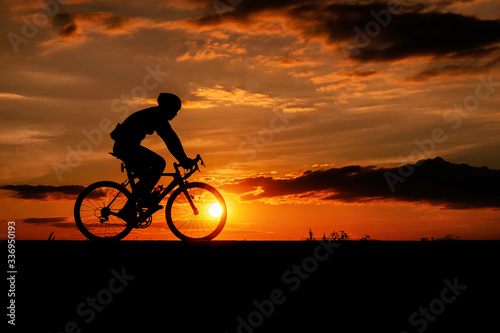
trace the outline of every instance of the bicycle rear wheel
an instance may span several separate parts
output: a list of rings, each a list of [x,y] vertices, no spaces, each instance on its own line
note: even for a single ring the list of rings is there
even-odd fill
[[[110,181],[102,181],[93,184],[84,189],[80,194],[75,203],[74,212],[75,221],[78,228],[89,240],[120,240],[130,233],[132,226],[115,215],[126,203],[132,196],[130,192],[121,185]]]
[[[180,187],[174,191],[167,202],[166,211],[166,215],[167,223],[171,231],[180,239],[185,241],[202,240],[211,240],[217,236],[222,230],[225,224],[227,216],[227,209],[226,204],[221,194],[214,188],[207,184],[195,182]]]

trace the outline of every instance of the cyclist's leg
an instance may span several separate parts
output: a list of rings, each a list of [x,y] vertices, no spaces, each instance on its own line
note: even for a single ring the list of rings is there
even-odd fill
[[[149,171],[145,178],[146,185],[144,185],[146,188],[145,192],[149,195],[160,179],[163,172],[164,172],[166,164],[165,160],[159,155],[152,151],[146,148],[141,146],[141,155],[148,163]]]
[[[159,181],[165,169],[166,163],[164,159],[159,155],[145,148],[144,149],[148,150],[148,154],[150,158],[151,171],[147,180],[149,181],[147,189],[145,190],[148,197],[147,198],[145,204],[152,212],[158,211],[164,207],[159,204],[157,196],[152,196],[152,191]]]
[[[135,162],[136,158],[136,151],[138,145],[116,142],[114,143],[113,150],[115,156],[122,160],[125,164],[128,170],[138,176],[138,171],[137,166]],[[131,197],[124,206],[118,213],[117,216],[131,223],[135,222],[137,212],[136,208],[137,196],[138,194],[134,191]]]
[[[130,166],[132,172],[138,176],[139,180],[136,185],[137,196],[147,204],[153,189],[161,177],[166,165],[165,161],[162,157],[150,150],[142,146],[137,146],[129,152],[127,157],[128,163],[125,161],[126,164]]]

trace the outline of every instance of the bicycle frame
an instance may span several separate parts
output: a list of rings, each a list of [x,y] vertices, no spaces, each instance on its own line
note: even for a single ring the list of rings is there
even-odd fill
[[[176,237],[183,241],[206,240],[211,240],[221,232],[225,224],[227,216],[227,207],[224,199],[217,189],[205,183],[197,181],[188,182],[188,178],[193,175],[196,171],[200,171],[199,162],[205,166],[199,154],[194,160],[190,160],[189,167],[181,169],[180,164],[174,163],[174,172],[162,173],[159,178],[163,176],[172,177],[171,181],[168,185],[157,187],[155,192],[149,197],[143,197],[139,182],[141,178],[131,170],[127,170],[127,178],[121,183],[110,181],[101,181],[91,184],[82,191],[75,202],[74,210],[75,222],[79,230],[90,240],[99,240],[106,239],[120,240],[127,236],[134,228],[139,229],[147,228],[153,222],[153,214],[162,208],[161,202],[168,195],[165,201],[165,212],[164,217],[169,228]],[[126,170],[122,162],[122,173]]]
[[[165,189],[164,188],[156,200],[158,204],[177,186],[182,187],[186,183],[188,178],[195,172],[199,170],[198,162],[200,162],[204,167],[204,163],[200,156],[201,155],[197,155],[195,162],[195,166],[182,177],[181,173],[179,169],[180,165],[176,163],[173,164],[175,171],[174,173],[162,173],[162,176],[169,176],[174,178]],[[136,177],[122,162],[122,171],[125,170],[127,171],[127,178],[121,185],[125,187],[130,186],[132,190],[132,196],[137,203],[137,198],[135,193],[136,184],[134,180]],[[198,211],[188,193],[184,190],[183,192],[187,199],[195,215],[198,215]],[[148,217],[152,214],[148,209],[143,217]],[[112,205],[116,198],[116,196],[110,203],[108,207]]]

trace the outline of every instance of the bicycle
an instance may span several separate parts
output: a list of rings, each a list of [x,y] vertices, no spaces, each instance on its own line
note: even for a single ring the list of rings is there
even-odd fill
[[[110,181],[101,181],[90,185],[82,191],[75,202],[74,215],[76,224],[81,233],[90,240],[120,240],[126,236],[135,228],[146,228],[152,223],[152,215],[158,210],[153,208],[141,207],[134,193],[137,178],[122,162],[121,171],[127,170],[127,179],[121,184]],[[170,184],[164,188],[158,186],[153,193],[157,193],[154,197],[151,207],[155,207],[174,189],[167,202],[165,209],[167,225],[175,236],[184,241],[203,240],[212,240],[221,232],[225,224],[227,216],[227,207],[222,195],[213,187],[207,184],[199,182],[188,182],[187,180],[191,175],[200,170],[198,164],[205,165],[201,157],[197,155],[193,168],[184,171],[184,175],[181,174],[180,165],[174,162],[175,173],[162,173],[162,176],[174,177]],[[118,217],[118,213],[129,200],[134,200],[136,209],[136,218],[133,224]],[[126,189],[129,184],[132,191]]]

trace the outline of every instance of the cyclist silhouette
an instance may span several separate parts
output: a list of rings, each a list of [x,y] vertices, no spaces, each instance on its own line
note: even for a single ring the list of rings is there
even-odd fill
[[[114,156],[122,160],[128,169],[139,179],[137,183],[135,196],[140,206],[159,210],[163,206],[149,207],[153,204],[150,200],[152,191],[161,177],[166,165],[165,160],[159,155],[141,145],[142,140],[155,132],[162,138],[171,154],[177,159],[183,168],[190,169],[194,166],[194,160],[187,157],[180,140],[172,128],[169,122],[176,116],[182,105],[180,99],[176,95],[168,93],[160,93],[157,100],[158,106],[152,107],[138,111],[129,116],[123,123],[117,125],[115,129],[110,133],[111,137],[115,142],[113,149]],[[135,202],[129,201],[118,214],[127,221],[136,217]]]

